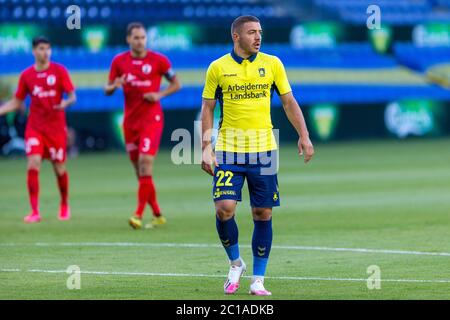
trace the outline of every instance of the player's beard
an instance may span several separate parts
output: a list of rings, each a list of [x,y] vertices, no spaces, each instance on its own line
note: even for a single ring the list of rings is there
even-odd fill
[[[51,53],[46,52],[46,53],[41,52],[37,52],[35,55],[35,62],[41,65],[45,65],[46,64],[50,61]]]
[[[259,49],[255,49],[253,46],[253,41],[252,43],[248,43],[245,41],[241,39],[240,38],[239,42],[238,42],[240,47],[246,54],[251,55],[255,54],[259,52]]]
[[[146,50],[145,46],[139,46],[135,48],[132,48],[132,50],[133,54],[137,56],[141,56],[144,55],[144,54]]]
[[[50,60],[50,56],[48,55],[49,56],[44,56],[36,57],[36,62],[40,65],[44,65],[48,64]]]

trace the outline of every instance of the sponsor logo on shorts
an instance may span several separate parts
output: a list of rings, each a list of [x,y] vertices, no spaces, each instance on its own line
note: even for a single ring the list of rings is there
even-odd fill
[[[32,147],[37,146],[40,144],[39,139],[35,138],[36,137],[31,137],[26,140],[26,153],[32,152],[31,151]]]
[[[279,198],[278,194],[276,193],[278,192],[274,192],[273,199],[273,201],[277,201]]]
[[[127,143],[126,146],[126,151],[129,152],[133,151],[138,149],[138,146],[136,144],[132,143]]]
[[[222,196],[226,195],[230,195],[235,196],[236,194],[237,193],[233,190],[220,190],[218,187],[214,193],[214,199],[219,198]]]

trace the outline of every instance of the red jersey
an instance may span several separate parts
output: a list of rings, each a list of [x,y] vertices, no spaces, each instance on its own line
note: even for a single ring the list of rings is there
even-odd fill
[[[163,75],[170,79],[174,76],[171,68],[171,64],[167,57],[161,54],[149,50],[144,58],[138,58],[132,57],[131,52],[127,51],[117,55],[112,62],[109,75],[109,81],[113,82],[115,78],[125,75],[125,82],[123,86],[125,100],[124,127],[129,129],[140,130],[144,123],[152,122],[155,116],[162,118],[162,111],[160,101],[152,103],[144,99],[143,94],[151,92],[159,92],[162,78]]]
[[[17,90],[15,95],[17,99],[24,100],[29,93],[31,97],[30,111],[26,126],[42,133],[54,134],[58,132],[65,131],[66,125],[65,110],[55,110],[54,106],[59,105],[63,97],[64,92],[68,93],[73,92],[75,88],[65,67],[59,64],[51,62],[48,68],[42,71],[38,71],[32,66],[23,71],[20,76]]]

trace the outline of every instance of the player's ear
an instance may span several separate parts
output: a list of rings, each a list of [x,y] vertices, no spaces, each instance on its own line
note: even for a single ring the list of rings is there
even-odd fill
[[[237,31],[235,31],[232,33],[232,37],[233,41],[237,41],[239,38],[239,33],[238,35]]]

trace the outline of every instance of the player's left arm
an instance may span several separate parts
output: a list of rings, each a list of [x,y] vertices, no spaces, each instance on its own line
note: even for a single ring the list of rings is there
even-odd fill
[[[76,102],[76,99],[75,88],[69,75],[68,71],[64,68],[62,68],[61,71],[61,77],[62,81],[61,86],[62,86],[62,90],[67,93],[67,95],[66,99],[62,99],[59,105],[54,106],[54,109],[59,110],[63,110],[65,109]]]
[[[309,134],[302,111],[293,95],[284,66],[280,59],[276,58],[273,60],[274,80],[275,88],[280,97],[283,107],[288,118],[291,123],[296,130],[299,136],[298,145],[299,154],[300,156],[304,155],[304,162],[306,163],[310,161],[314,154],[314,148],[310,139]]]
[[[67,93],[67,98],[62,100],[61,100],[60,104],[54,106],[54,109],[60,110],[64,110],[65,109],[76,102],[76,96],[75,91],[74,91]]]
[[[156,102],[162,99],[163,98],[168,96],[180,90],[181,88],[181,83],[178,78],[175,76],[170,80],[169,81],[169,85],[165,88],[162,90],[158,92],[153,92],[145,93],[143,98],[150,102]]]
[[[170,62],[166,57],[162,57],[160,64],[161,70],[161,75],[170,83],[167,87],[163,89],[158,92],[151,92],[144,94],[144,99],[150,102],[157,102],[163,98],[175,93],[181,89],[181,83],[177,76],[173,70]]]
[[[299,152],[300,156],[304,154],[304,161],[305,163],[309,162],[312,158],[314,154],[314,148],[312,143],[309,137],[309,132],[301,109],[291,91],[290,92],[280,96],[281,101],[286,114],[290,122],[296,130],[299,136],[298,145]]]

